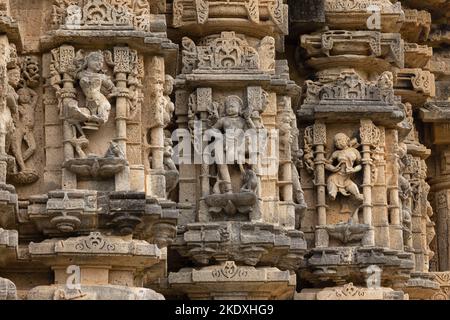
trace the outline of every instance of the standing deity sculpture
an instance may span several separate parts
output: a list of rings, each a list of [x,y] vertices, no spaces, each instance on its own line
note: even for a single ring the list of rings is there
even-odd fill
[[[292,153],[292,170],[293,192],[293,199],[295,204],[296,222],[296,228],[300,229],[302,220],[305,215],[307,208],[307,204],[305,200],[304,193],[301,183],[301,180],[299,172],[303,165],[302,159],[303,155],[303,151],[296,146],[297,150],[294,149]]]
[[[168,75],[165,75],[165,79],[163,87],[162,101],[163,119],[163,127],[165,127],[170,123],[175,107],[173,103],[170,98],[170,96],[173,91],[174,84],[174,80],[172,76]]]
[[[346,197],[353,196],[357,201],[361,202],[363,201],[363,197],[358,188],[357,184],[352,179],[353,175],[361,171],[362,167],[361,162],[362,158],[360,153],[356,148],[357,143],[355,139],[351,140],[345,133],[339,133],[334,136],[334,143],[336,150],[332,153],[325,166],[326,169],[331,172],[331,173],[327,180],[327,185],[328,193],[332,200],[335,200],[338,194],[340,194]],[[353,219],[356,223],[358,220],[357,213],[357,209],[354,214]]]
[[[338,193],[347,196],[353,195],[357,200],[362,201],[363,199],[355,182],[351,179],[352,175],[362,170],[362,166],[360,165],[361,159],[361,153],[355,148],[356,140],[351,140],[345,133],[337,133],[334,138],[334,144],[336,149],[328,160],[327,162],[326,169],[333,173],[328,178],[327,183],[328,193],[333,200],[335,200]]]
[[[413,190],[410,182],[405,176],[407,168],[412,166],[412,159],[407,154],[407,146],[403,143],[399,143],[397,150],[398,156],[398,161],[397,161],[399,169],[398,181],[399,189],[399,196],[401,205],[402,215],[401,213],[402,220],[403,234],[404,246],[411,246],[412,228],[412,207],[411,209]]]
[[[40,178],[32,166],[27,166],[26,162],[33,156],[36,150],[36,144],[34,135],[35,111],[38,100],[38,94],[31,88],[36,88],[39,84],[39,63],[36,57],[29,56],[18,58],[14,44],[10,46],[10,58],[7,65],[6,80],[6,91],[5,101],[2,105],[1,120],[0,119],[1,153],[4,155],[10,154],[9,159],[11,162],[8,167],[8,180],[13,183],[26,184],[32,183]]]
[[[252,212],[257,199],[257,191],[259,184],[259,180],[256,169],[256,165],[247,159],[250,142],[245,132],[249,129],[256,129],[255,124],[251,118],[251,111],[248,107],[244,109],[244,104],[241,98],[235,95],[226,96],[222,107],[217,102],[213,102],[208,109],[209,114],[208,119],[210,128],[223,137],[226,142],[223,146],[223,150],[215,150],[215,152],[222,152],[224,161],[216,161],[214,166],[216,173],[216,181],[212,189],[213,193],[205,198],[210,213],[224,213],[228,216],[233,216],[238,213],[245,214]],[[216,160],[219,160],[218,155],[215,154]]]
[[[251,118],[249,113],[243,110],[243,101],[237,96],[228,96],[225,100],[225,116],[220,117],[217,104],[213,104],[212,108],[209,111],[209,120],[212,128],[219,130],[223,133],[233,131],[234,145],[239,145],[243,138],[243,131],[250,128],[256,128]],[[232,186],[229,168],[230,164],[217,164],[219,179],[222,183],[223,193],[232,193]],[[245,171],[241,163],[240,166],[241,172],[244,173]],[[229,158],[226,155],[225,158]]]
[[[6,155],[9,146],[11,142],[12,134],[14,133],[15,127],[13,117],[17,112],[19,101],[19,96],[16,91],[20,81],[20,69],[16,67],[8,70],[7,73],[8,84],[7,87],[7,94],[6,105],[3,105],[0,114],[0,154]]]
[[[165,133],[164,143],[164,147],[163,164],[165,173],[166,181],[166,197],[170,199],[170,194],[175,190],[178,184],[179,180],[179,172],[177,168],[173,159],[174,152],[173,149],[173,145],[171,137],[170,131]]]
[[[16,125],[11,144],[12,153],[15,157],[20,171],[26,171],[27,169],[25,163],[34,153],[36,149],[36,144],[33,131],[35,122],[35,118],[34,115],[38,97],[36,92],[28,87],[18,89],[17,93],[18,95],[18,111],[13,118]],[[22,151],[22,145],[25,143],[27,147],[23,153]]]

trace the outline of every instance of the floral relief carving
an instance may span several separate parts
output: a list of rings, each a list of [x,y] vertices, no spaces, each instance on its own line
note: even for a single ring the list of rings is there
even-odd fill
[[[105,29],[113,27],[117,28],[149,32],[150,30],[150,6],[147,0],[55,0],[53,6],[52,19],[52,24],[54,28],[80,29]]]

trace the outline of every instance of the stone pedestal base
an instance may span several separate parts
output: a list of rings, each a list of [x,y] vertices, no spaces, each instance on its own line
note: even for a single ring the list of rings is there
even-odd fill
[[[101,300],[108,299],[145,300],[162,299],[163,297],[152,290],[141,288],[143,284],[142,276],[144,271],[161,261],[163,255],[160,249],[155,245],[142,240],[133,240],[131,236],[123,237],[103,235],[98,232],[94,232],[87,236],[76,237],[63,240],[53,239],[46,240],[40,243],[30,243],[29,250],[31,259],[38,261],[50,267],[54,272],[54,284],[49,286],[41,286],[33,288],[29,293],[28,299],[78,299]],[[165,271],[165,264],[159,264],[163,269],[160,273]]]
[[[435,276],[435,280],[439,283],[439,288],[433,295],[430,299],[433,300],[450,300],[450,272],[446,271],[448,272],[435,272],[431,273]]]
[[[432,298],[439,290],[439,283],[435,280],[436,276],[431,273],[412,273],[411,277],[408,281],[406,287],[402,289],[408,294],[411,300],[428,300]]]
[[[349,278],[357,285],[365,285],[369,277],[380,269],[380,276],[381,286],[388,286],[393,282],[399,285],[402,285],[407,282],[414,267],[413,257],[411,253],[379,247],[330,247],[326,248],[311,248],[307,263],[299,269],[301,278],[306,279],[318,287],[322,287],[330,284],[341,285],[347,283]]]
[[[352,282],[343,286],[332,287],[320,289],[305,289],[300,292],[295,294],[294,300],[408,300],[408,295],[401,291],[394,291],[393,289],[381,287],[381,288],[372,289],[354,286]]]
[[[302,261],[307,247],[303,232],[296,230],[287,230],[281,227],[266,223],[229,221],[225,222],[191,223],[186,226],[184,233],[180,233],[172,247],[179,252],[182,256],[187,257],[200,266],[212,265],[217,261],[235,261],[239,264],[254,266],[261,262],[282,269],[297,270]]]
[[[296,282],[296,276],[288,271],[281,271],[277,268],[265,267],[258,268],[247,266],[237,266],[234,261],[228,261],[220,265],[205,267],[200,269],[184,268],[178,272],[169,274],[169,284],[171,288],[182,291],[191,299],[226,300],[230,299],[245,300],[292,299],[294,293]]]
[[[63,285],[53,285],[49,286],[40,286],[32,289],[28,294],[28,300],[164,300],[164,296],[150,289],[136,287],[132,287],[113,285],[84,285],[80,286],[80,289],[69,289]]]

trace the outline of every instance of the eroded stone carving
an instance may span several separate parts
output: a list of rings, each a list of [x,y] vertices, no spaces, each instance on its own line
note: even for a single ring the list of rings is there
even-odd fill
[[[174,27],[182,27],[197,23],[201,25],[219,23],[225,19],[233,20],[245,19],[250,22],[258,24],[267,22],[268,20],[278,27],[281,32],[287,34],[287,5],[283,4],[283,0],[270,0],[266,1],[256,0],[235,0],[231,1],[213,0],[173,0],[174,23]],[[186,8],[196,8],[193,11]]]
[[[150,4],[144,0],[127,0],[123,1],[119,0],[54,0],[51,22],[54,28],[62,28],[79,30],[82,29],[109,29],[107,28],[129,29],[150,32]]]
[[[149,286],[171,298],[292,299],[300,278],[302,291],[295,299],[449,299],[449,277],[444,271],[450,268],[448,233],[450,158],[450,101],[450,66],[448,16],[450,5],[440,0],[301,0],[54,0],[44,4],[13,0],[0,1],[0,273],[11,274],[17,288],[8,280],[0,279],[0,298],[71,300],[106,299],[162,299]],[[229,130],[241,131],[231,139],[236,144],[250,144],[245,131],[266,132],[267,150],[242,152],[242,159],[210,164],[203,156],[211,145],[203,136],[217,132],[217,142]],[[62,285],[77,275],[67,275],[67,266],[79,266],[82,286],[74,291]],[[28,290],[28,271],[36,264],[37,282],[49,284]],[[195,152],[177,163],[182,140]],[[227,157],[234,151],[221,144],[218,148]],[[182,137],[171,139],[175,129]]]
[[[215,35],[204,38],[200,44],[196,46],[192,40],[186,37],[182,40],[183,50],[183,73],[200,72],[207,72],[225,70],[237,72],[247,71],[248,72],[274,71],[275,65],[275,54],[274,39],[271,37],[266,37],[261,40],[258,48],[254,48],[250,46],[243,35],[239,35],[234,32],[222,32],[221,35]]]
[[[255,193],[257,185],[257,178],[255,173],[251,167],[246,166],[242,163],[238,163],[242,176],[242,180],[239,194],[233,191],[230,170],[234,165],[228,164],[217,164],[217,176],[213,192],[214,194],[206,198],[206,203],[210,206],[209,211],[218,213],[223,210],[229,215],[233,215],[237,212],[244,213],[250,212],[252,207],[256,201],[256,197]],[[249,109],[245,110],[242,99],[237,96],[227,96],[224,102],[223,114],[220,114],[218,103],[213,102],[209,111],[209,121],[212,128],[224,133],[230,130],[234,132],[234,145],[239,145],[240,141],[245,141],[244,130],[256,128],[254,123],[250,116]]]
[[[335,58],[335,62],[346,63],[355,64],[354,60],[368,56],[384,59],[400,68],[404,67],[404,43],[399,34],[382,33],[375,31],[348,31],[334,30],[312,35],[302,35],[301,42],[302,47],[306,49],[309,57],[311,57],[310,64],[317,65],[321,64],[320,58],[328,63],[333,63],[333,60],[328,57],[343,57],[340,61]],[[347,44],[353,48],[350,52],[344,44]],[[349,61],[344,57],[348,54]],[[355,55],[354,59],[350,56]]]
[[[321,101],[338,102],[344,100],[361,100],[378,101],[383,104],[395,104],[396,102],[393,90],[393,78],[392,73],[388,72],[383,73],[376,82],[368,82],[364,80],[356,73],[354,71],[350,72],[344,72],[339,75],[335,82],[328,84],[323,84],[319,82],[306,81],[307,87],[306,103],[315,103]]]
[[[374,10],[379,14],[380,18],[384,22],[377,28],[387,32],[397,32],[400,28],[405,18],[405,14],[403,10],[400,2],[394,3],[394,4],[386,0],[372,0],[364,1],[342,0],[327,0],[325,3],[325,9],[328,25],[335,29],[363,29],[367,28],[367,23],[372,17]]]

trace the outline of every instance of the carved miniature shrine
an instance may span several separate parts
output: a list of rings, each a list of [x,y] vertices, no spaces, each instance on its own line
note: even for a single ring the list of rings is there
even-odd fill
[[[367,300],[450,299],[450,92],[449,1],[421,0],[69,0],[0,0],[0,299],[44,300],[282,299],[289,300]]]

